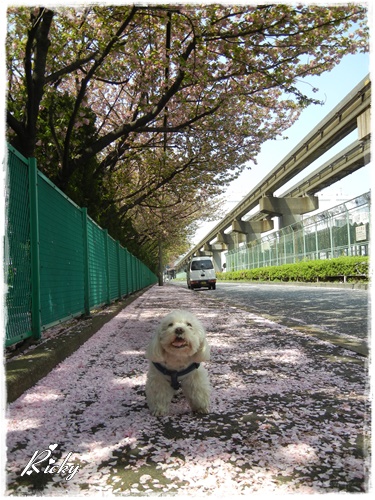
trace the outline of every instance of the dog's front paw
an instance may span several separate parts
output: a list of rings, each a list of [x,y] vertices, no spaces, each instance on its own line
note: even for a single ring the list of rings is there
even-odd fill
[[[193,412],[199,414],[207,414],[211,411],[210,410],[208,406],[204,406],[204,407],[193,408]]]
[[[168,409],[161,407],[156,407],[152,409],[151,410],[152,415],[157,417],[166,416],[168,413]]]

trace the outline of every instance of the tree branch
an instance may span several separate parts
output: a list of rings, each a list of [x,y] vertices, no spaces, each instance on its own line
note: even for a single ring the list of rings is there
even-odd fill
[[[27,134],[26,130],[24,126],[20,121],[15,118],[9,110],[7,110],[7,122],[9,126],[16,134],[19,138],[21,142],[21,143],[26,141],[27,139]]]
[[[127,137],[132,131],[136,131],[145,126],[157,117],[174,95],[178,92],[185,77],[185,72],[180,66],[177,76],[172,84],[161,97],[158,102],[151,111],[131,122],[126,123],[110,132],[101,138],[89,147],[84,149],[81,155],[76,159],[76,163],[83,163],[122,136]],[[192,41],[188,46],[181,58],[186,62],[195,47],[195,41]]]
[[[85,58],[79,59],[55,72],[45,77],[45,84],[52,84],[56,82],[64,76],[69,74],[79,69],[84,65],[93,60],[98,56],[99,52],[100,51],[96,51],[91,54]]]
[[[139,204],[152,195],[158,190],[170,182],[179,174],[185,171],[193,163],[193,159],[190,159],[187,163],[180,168],[172,171],[168,176],[164,177],[155,184],[150,182],[150,188],[146,192],[142,194],[132,201],[120,207],[119,212],[121,218],[123,218],[127,211]],[[144,191],[144,187],[140,189],[135,193],[132,193],[132,197]]]
[[[74,164],[68,160],[70,160],[70,144],[74,125],[80,107],[84,98],[88,84],[92,77],[108,55],[120,36],[130,23],[138,9],[139,8],[134,5],[129,14],[105,48],[100,56],[96,58],[94,63],[81,82],[81,86],[76,99],[74,109],[71,115],[68,126],[65,138],[64,145],[63,162],[61,176],[63,186],[74,170]]]

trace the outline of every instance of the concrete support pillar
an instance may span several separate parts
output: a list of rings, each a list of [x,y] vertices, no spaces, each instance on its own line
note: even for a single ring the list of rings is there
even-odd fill
[[[240,224],[238,220],[234,220],[232,223],[232,231],[230,234],[233,239],[235,243],[235,248],[237,248],[238,247],[240,243],[246,242],[246,232],[242,230],[241,224]]]
[[[215,271],[219,272],[222,268],[221,253],[228,248],[225,244],[217,244],[219,243],[210,244],[206,243],[203,248],[201,248],[198,252],[198,256],[207,256],[212,257]]]
[[[279,198],[271,196],[267,196],[262,198],[261,198],[259,203],[260,211],[272,217],[279,216],[279,228],[285,227],[301,220],[300,215],[313,211],[319,208],[319,199],[315,196],[291,197]]]
[[[227,244],[228,246],[228,239],[227,235],[223,232],[221,232],[217,234],[217,239],[216,244],[220,244],[221,245],[227,249],[228,249]]]
[[[203,248],[203,254],[201,255],[211,255],[212,253],[212,246],[208,243],[206,243]]]
[[[221,256],[222,252],[219,250],[213,250],[213,258],[214,268],[216,272],[221,272],[222,268],[222,261]]]
[[[232,231],[238,233],[245,234],[246,240],[245,238],[246,243],[256,240],[260,238],[262,233],[269,231],[274,229],[274,222],[268,219],[257,221],[243,221],[236,218],[232,223]]]
[[[365,139],[370,135],[371,131],[371,121],[370,108],[368,108],[359,116],[357,118],[358,140],[363,140]]]
[[[279,229],[287,227],[292,225],[301,221],[302,219],[301,215],[297,214],[285,214],[279,217]]]
[[[217,236],[217,242],[223,245],[225,245],[227,250],[231,250],[235,248],[237,248],[238,244],[237,239],[234,234],[227,234],[223,232],[219,232]]]

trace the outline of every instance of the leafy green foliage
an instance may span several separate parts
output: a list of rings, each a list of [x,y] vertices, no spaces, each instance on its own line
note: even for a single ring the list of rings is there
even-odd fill
[[[293,264],[286,264],[278,266],[273,266],[244,270],[234,271],[230,271],[223,273],[217,273],[218,279],[225,280],[268,281],[295,282],[343,281],[345,275],[348,281],[368,281],[369,277],[369,258],[365,256],[354,256],[352,257],[343,257],[327,260],[318,260],[306,261]]]

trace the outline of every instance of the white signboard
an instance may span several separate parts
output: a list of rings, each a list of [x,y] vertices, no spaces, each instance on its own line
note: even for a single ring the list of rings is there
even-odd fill
[[[358,226],[354,229],[356,229],[356,242],[364,241],[368,240],[367,239],[366,225],[363,224],[363,225]]]

